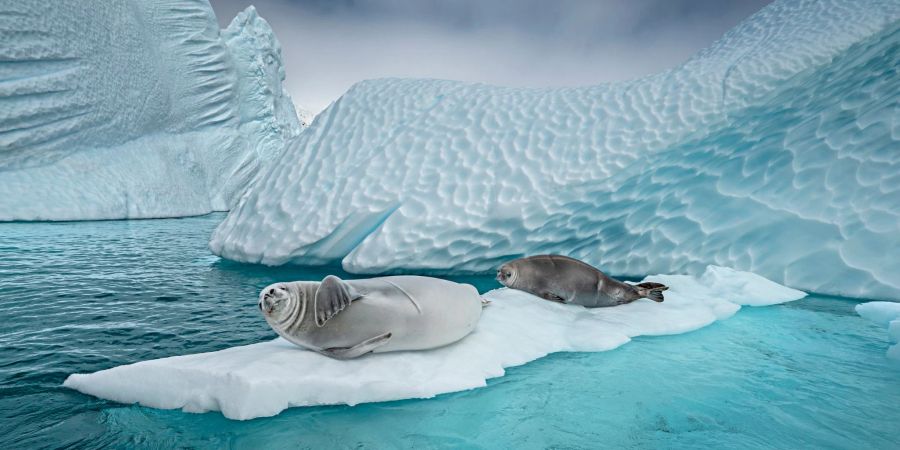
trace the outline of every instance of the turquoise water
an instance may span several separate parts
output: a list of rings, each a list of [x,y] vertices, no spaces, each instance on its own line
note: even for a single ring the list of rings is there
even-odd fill
[[[900,365],[885,358],[886,333],[853,313],[854,301],[816,296],[786,305],[744,309],[735,317],[686,335],[641,338],[615,351],[600,353],[560,353],[508,371],[506,376],[490,381],[487,388],[440,396],[435,399],[332,407],[294,408],[274,417],[241,422],[228,420],[218,413],[196,414],[158,410],[104,401],[60,387],[68,373],[93,371],[152,358],[216,350],[275,338],[254,306],[259,288],[279,279],[317,279],[334,270],[248,266],[225,262],[209,254],[205,242],[222,214],[188,219],[0,225],[0,448],[224,448],[389,448],[394,447],[637,448],[720,447],[737,448],[900,448]],[[468,277],[481,291],[499,286],[488,277]]]

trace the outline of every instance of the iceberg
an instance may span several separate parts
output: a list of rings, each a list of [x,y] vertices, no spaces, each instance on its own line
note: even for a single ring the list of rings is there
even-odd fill
[[[900,303],[886,302],[867,302],[856,306],[855,309],[860,316],[877,324],[887,329],[889,341],[893,344],[889,348],[887,352],[887,357],[900,361]]]
[[[679,67],[634,81],[579,88],[520,89],[440,80],[386,79],[360,82],[316,118],[316,122],[273,161],[214,233],[209,244],[213,252],[228,259],[269,265],[338,263],[352,273],[477,273],[493,269],[506,260],[530,254],[558,253],[584,260],[610,274],[637,277],[650,273],[700,274],[709,263],[753,272],[789,286],[833,295],[900,300],[900,152],[900,76],[900,3],[893,0],[777,1],[767,6]]]
[[[0,221],[108,219],[167,217],[203,214],[232,207],[264,161],[273,160],[302,129],[290,98],[281,85],[284,76],[279,45],[267,23],[251,7],[239,14],[226,30],[220,30],[207,0],[192,0],[100,2],[84,0],[63,3],[28,0],[4,3],[0,8],[0,137]]]
[[[246,419],[275,415],[289,407],[316,405],[349,404],[421,398],[486,386],[486,379],[503,376],[505,368],[521,365],[557,351],[605,351],[615,349],[637,336],[677,334],[692,331],[734,315],[742,305],[768,305],[800,299],[806,294],[780,285],[753,274],[710,266],[701,277],[678,275],[651,276],[645,279],[670,285],[665,302],[658,304],[646,299],[618,307],[593,309],[544,301],[525,292],[502,288],[483,295],[491,301],[474,332],[459,342],[435,350],[371,354],[352,360],[336,360],[302,349],[281,339],[206,353],[144,361],[87,374],[72,374],[63,385],[93,396],[124,403],[138,403],[145,406],[191,412],[221,411],[228,419]]]

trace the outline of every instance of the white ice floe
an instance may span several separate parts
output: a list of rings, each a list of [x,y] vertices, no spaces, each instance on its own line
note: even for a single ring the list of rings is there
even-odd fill
[[[214,233],[210,243],[213,252],[230,259],[271,265],[341,262],[347,271],[358,273],[413,270],[446,273],[492,270],[505,260],[528,254],[558,253],[584,260],[611,274],[638,276],[649,273],[702,273],[709,263],[753,272],[792,287],[859,298],[900,299],[900,151],[900,78],[896,74],[900,33],[900,2],[893,0],[782,0],[773,2],[678,68],[637,80],[582,88],[520,89],[438,80],[389,79],[360,82],[318,117],[310,129],[295,140]]]
[[[858,314],[863,317],[874,322],[880,326],[887,328],[889,341],[894,345],[890,346],[887,353],[888,357],[893,359],[900,360],[900,303],[886,302],[868,302],[856,306],[855,309]]]
[[[299,348],[280,339],[214,352],[145,361],[93,373],[71,375],[63,385],[91,395],[124,403],[139,403],[144,406],[193,412],[218,411],[235,420],[271,416],[293,406],[348,404],[420,398],[485,386],[487,379],[504,375],[504,369],[532,361],[557,351],[606,351],[621,346],[635,336],[676,334],[691,331],[732,316],[744,305],[775,304],[802,298],[805,294],[745,272],[710,266],[701,278],[681,275],[659,275],[646,278],[670,286],[663,304],[645,300],[613,308],[592,309],[549,302],[518,290],[498,289],[483,295],[491,301],[474,333],[452,345],[429,351],[371,354],[351,361],[336,360]]]
[[[0,220],[70,220],[169,217],[200,214],[231,208],[264,162],[280,154],[286,141],[302,130],[291,100],[281,85],[284,76],[279,45],[269,25],[251,7],[237,15],[227,29],[221,30],[207,0],[180,0],[70,1],[20,0],[3,3],[0,13],[0,199]]]

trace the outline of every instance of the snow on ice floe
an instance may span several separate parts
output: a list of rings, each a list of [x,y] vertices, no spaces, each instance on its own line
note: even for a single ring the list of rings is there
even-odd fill
[[[302,130],[290,98],[282,88],[283,71],[279,45],[267,23],[251,7],[238,15],[226,30],[220,30],[207,0],[97,2],[89,0],[58,2],[29,0],[5,2],[0,10],[0,144],[0,220],[66,220],[165,217],[201,214],[231,208],[261,164],[282,152],[285,141]]]
[[[340,262],[349,272],[424,271],[432,273],[478,272],[495,268],[504,260],[528,254],[560,253],[584,260],[612,274],[637,276],[648,273],[702,273],[707,263],[749,270],[789,286],[852,297],[900,300],[900,177],[900,110],[896,107],[899,96],[900,1],[829,0],[812,2],[775,1],[678,68],[639,80],[584,88],[520,89],[438,80],[385,79],[359,83],[322,114],[251,187],[210,239],[213,252],[230,259],[272,265]]]
[[[502,376],[505,368],[521,365],[557,351],[606,351],[621,346],[635,336],[677,334],[691,331],[732,316],[744,305],[766,305],[796,300],[806,295],[753,274],[710,265],[700,278],[682,275],[657,275],[646,279],[670,285],[664,304],[643,300],[613,308],[590,309],[545,301],[526,293],[503,288],[484,294],[491,302],[473,334],[452,345],[429,351],[371,354],[355,360],[339,361],[299,348],[281,339],[213,352],[145,361],[93,373],[71,375],[63,385],[91,395],[124,403],[139,403],[145,406],[191,412],[220,411],[228,418],[237,419],[271,416],[293,406],[347,404],[421,398],[486,386],[486,379]]]
[[[861,316],[887,329],[890,342],[895,345],[890,346],[887,353],[888,357],[893,359],[900,360],[900,303],[886,302],[870,302],[861,304],[855,307],[856,312]]]

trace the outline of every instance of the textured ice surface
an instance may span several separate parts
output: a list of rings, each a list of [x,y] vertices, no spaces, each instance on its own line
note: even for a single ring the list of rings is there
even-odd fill
[[[884,302],[868,302],[856,306],[856,312],[861,316],[876,323],[880,326],[887,328],[889,340],[893,345],[888,349],[887,356],[893,359],[900,360],[900,303]]]
[[[89,0],[58,2],[28,0],[2,3],[0,11],[0,220],[52,220],[134,218],[199,214],[230,208],[258,169],[260,160],[271,159],[282,151],[286,139],[299,134],[300,126],[291,101],[280,85],[284,76],[280,56],[280,47],[267,23],[251,7],[237,16],[226,30],[221,31],[206,0],[178,0],[98,2]]]
[[[646,278],[669,285],[665,302],[660,304],[645,300],[613,308],[592,309],[549,302],[520,291],[499,288],[483,295],[491,301],[474,332],[456,344],[429,351],[372,354],[355,360],[339,361],[302,349],[281,339],[214,352],[144,361],[89,374],[72,374],[63,384],[84,393],[115,401],[168,409],[179,408],[191,412],[219,410],[228,418],[241,419],[275,415],[288,407],[329,404],[351,404],[412,398],[428,398],[439,394],[486,386],[486,379],[502,376],[505,368],[520,365],[558,351],[606,351],[627,343],[633,336],[677,334],[691,331],[731,316],[743,306],[780,303],[805,297],[804,293],[782,286],[753,274],[710,266],[700,278],[681,275],[660,275]]]
[[[392,79],[361,82],[323,113],[252,187],[211,238],[211,249],[229,259],[273,265],[341,262],[346,270],[359,273],[411,270],[431,272],[477,272],[497,267],[501,261],[528,254],[559,253],[585,260],[612,274],[638,276],[649,273],[701,273],[708,263],[749,270],[794,287],[854,297],[900,299],[900,133],[900,1],[778,1],[753,16],[678,68],[631,82],[567,89],[517,89],[447,81]]]

